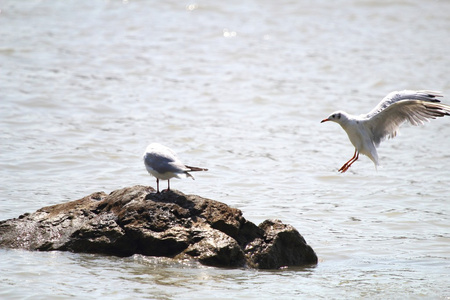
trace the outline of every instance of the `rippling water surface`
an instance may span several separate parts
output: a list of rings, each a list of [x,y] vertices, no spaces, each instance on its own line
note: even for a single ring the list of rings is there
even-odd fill
[[[64,299],[68,298],[149,299],[324,298],[450,298],[450,262],[450,118],[438,119],[421,127],[403,126],[400,137],[384,142],[379,150],[381,165],[377,171],[367,157],[360,158],[345,175],[336,172],[354,151],[344,132],[338,125],[319,121],[338,108],[355,114],[369,112],[389,91],[405,89],[441,90],[447,97],[442,100],[450,104],[449,55],[450,26],[449,1],[287,1],[67,1],[0,1],[0,220],[12,218],[41,207],[77,199],[96,191],[110,191],[135,184],[156,185],[143,166],[141,156],[148,142],[160,142],[175,149],[185,163],[207,167],[210,171],[197,175],[195,180],[173,180],[172,188],[221,201],[242,210],[246,218],[257,224],[268,218],[277,218],[296,227],[318,254],[320,262],[316,267],[273,271],[234,270],[205,267],[192,262],[137,256],[122,258],[56,252],[44,253],[0,249],[0,299]]]

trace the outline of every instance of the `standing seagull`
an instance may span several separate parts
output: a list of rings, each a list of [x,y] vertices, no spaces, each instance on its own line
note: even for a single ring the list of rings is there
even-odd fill
[[[354,116],[339,110],[320,122],[332,121],[338,123],[346,132],[355,149],[353,157],[342,166],[338,171],[343,173],[347,171],[352,164],[358,159],[360,153],[366,155],[373,161],[376,167],[378,164],[378,157],[376,147],[387,137],[392,138],[396,136],[399,128],[405,121],[409,121],[413,125],[420,125],[429,120],[448,115],[450,115],[450,105],[442,104],[435,97],[443,97],[439,92],[427,91],[418,91],[407,90],[403,91],[394,91],[389,94],[371,111],[367,115]]]
[[[167,190],[170,190],[170,179],[174,177],[181,178],[180,175],[185,175],[183,176],[194,178],[189,172],[196,171],[206,171],[209,169],[188,166],[183,164],[178,158],[174,152],[174,151],[167,147],[157,143],[152,143],[147,147],[145,152],[143,156],[145,166],[148,172],[156,178],[157,186],[157,193],[159,193],[159,180],[168,180],[168,186]]]

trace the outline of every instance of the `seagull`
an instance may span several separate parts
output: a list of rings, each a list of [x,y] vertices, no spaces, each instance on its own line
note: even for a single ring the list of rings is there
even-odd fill
[[[347,171],[350,167],[358,158],[360,153],[366,155],[372,160],[376,168],[378,165],[378,155],[376,149],[379,145],[386,137],[393,138],[397,135],[399,128],[404,122],[408,122],[414,125],[421,125],[430,120],[439,117],[450,116],[450,105],[442,104],[436,97],[443,97],[440,92],[421,90],[417,91],[409,90],[391,92],[372,110],[368,114],[356,116],[342,111],[336,111],[320,122],[332,121],[338,123],[346,132],[355,149],[353,157],[342,166],[338,171],[343,173]]]
[[[143,156],[144,163],[147,170],[152,176],[156,177],[157,189],[157,193],[159,193],[159,180],[168,180],[168,186],[167,190],[170,190],[170,179],[174,177],[179,178],[182,176],[194,178],[189,172],[198,171],[206,171],[209,169],[188,166],[183,164],[178,158],[173,150],[167,147],[157,143],[152,143],[147,146],[146,150]]]

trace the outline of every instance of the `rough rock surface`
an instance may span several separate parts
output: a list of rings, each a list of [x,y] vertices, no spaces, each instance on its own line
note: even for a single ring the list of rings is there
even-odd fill
[[[193,258],[206,265],[232,267],[248,266],[253,268],[272,269],[288,266],[297,266],[317,264],[317,256],[296,229],[277,220],[267,220],[258,226],[246,220],[239,209],[229,207],[223,203],[193,195],[185,195],[178,191],[167,191],[157,195],[152,187],[136,186],[114,191],[108,195],[102,192],[95,193],[76,201],[42,208],[33,213],[0,222],[0,247],[47,251],[57,250],[78,252],[97,253],[121,256],[130,256],[134,254],[180,258]]]

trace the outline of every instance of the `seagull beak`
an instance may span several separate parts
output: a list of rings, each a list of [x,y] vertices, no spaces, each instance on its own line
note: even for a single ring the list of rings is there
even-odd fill
[[[324,119],[320,122],[322,123],[330,120],[328,119]]]

